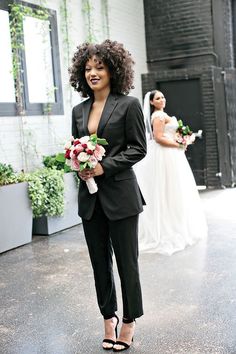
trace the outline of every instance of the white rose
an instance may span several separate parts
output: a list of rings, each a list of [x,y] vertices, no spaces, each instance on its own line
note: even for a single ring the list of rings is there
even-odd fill
[[[69,160],[70,159],[66,159],[65,164],[70,167],[71,167],[71,159]]]
[[[79,141],[82,143],[80,144],[87,144],[87,143],[89,140],[89,136],[85,136],[80,138],[79,137]]]
[[[77,156],[78,161],[83,162],[85,162],[89,159],[90,155],[86,154],[88,153],[82,152]]]
[[[93,151],[95,149],[95,145],[93,144],[89,141],[87,144],[87,147],[88,149]]]

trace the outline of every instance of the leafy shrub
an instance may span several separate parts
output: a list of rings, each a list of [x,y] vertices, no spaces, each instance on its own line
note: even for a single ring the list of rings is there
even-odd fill
[[[33,214],[34,217],[40,217],[44,215],[49,216],[58,216],[63,215],[64,209],[64,178],[63,180],[64,171],[53,168],[44,168],[29,174],[28,175],[27,179],[29,187],[28,186],[29,196],[31,201]]]
[[[16,173],[11,165],[7,164],[0,163],[0,186],[17,183],[23,182],[25,179],[25,177],[24,173]]]
[[[43,158],[43,163],[45,167],[50,168],[55,168],[58,170],[64,170],[64,172],[72,172],[71,168],[67,165],[65,163],[64,153],[58,153],[57,155],[53,155],[45,156]]]

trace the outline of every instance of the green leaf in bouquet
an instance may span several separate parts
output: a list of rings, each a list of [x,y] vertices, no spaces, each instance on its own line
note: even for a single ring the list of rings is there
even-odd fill
[[[92,163],[89,161],[87,163],[86,161],[87,167],[88,168],[92,169],[93,167]]]
[[[188,125],[186,127],[185,125],[184,131],[184,135],[189,135],[190,133],[190,129]]]
[[[82,172],[86,167],[86,163],[82,163],[84,164],[80,164],[80,171]]]
[[[108,145],[108,141],[107,143],[106,139],[102,138],[97,138],[97,143],[101,145]]]
[[[90,141],[96,145],[97,143],[97,135],[95,134],[91,134],[90,137]]]
[[[179,128],[182,128],[183,126],[183,122],[180,118],[180,120],[178,120],[178,124]]]
[[[108,145],[108,141],[107,143],[106,139],[102,138],[98,138],[96,134],[92,134],[91,136],[90,134],[90,141],[96,145],[97,144],[104,145]]]

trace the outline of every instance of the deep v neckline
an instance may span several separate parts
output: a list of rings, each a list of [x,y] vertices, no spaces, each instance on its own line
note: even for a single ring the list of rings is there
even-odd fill
[[[104,107],[102,113],[97,129],[97,135],[100,136],[103,134],[103,131],[107,123],[111,117],[113,111],[118,103],[118,96],[113,94],[109,94],[109,96],[108,96]],[[89,135],[88,124],[89,115],[92,107],[93,101],[94,100],[90,99],[84,104],[83,109],[83,123],[84,131],[85,131],[87,135]]]
[[[96,112],[94,109],[94,101],[92,104],[89,112],[88,119],[88,131],[90,135],[95,133],[96,134],[97,134],[98,128],[103,115],[104,109],[107,101],[107,97],[103,105],[101,105],[101,110],[99,106],[95,108],[95,109],[99,110]],[[94,115],[92,125],[91,122],[91,113]],[[99,115],[99,118],[96,117]]]

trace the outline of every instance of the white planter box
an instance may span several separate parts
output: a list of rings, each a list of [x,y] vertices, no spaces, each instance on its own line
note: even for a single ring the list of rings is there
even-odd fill
[[[23,245],[32,242],[32,211],[28,194],[28,185],[25,181],[21,183],[19,183],[3,186],[0,187],[0,253]]]
[[[53,217],[41,216],[43,217],[33,219],[33,235],[49,235],[63,230],[79,224],[81,223],[81,219],[78,215],[78,189],[76,181],[74,177],[73,173],[65,173],[64,177],[65,189],[65,210],[63,216],[51,216]]]

